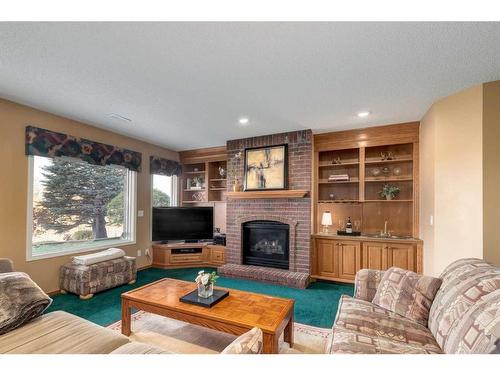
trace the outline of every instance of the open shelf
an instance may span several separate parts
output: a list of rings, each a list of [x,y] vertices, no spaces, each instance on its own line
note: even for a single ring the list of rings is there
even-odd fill
[[[199,174],[203,174],[206,172],[203,170],[200,170],[196,171],[186,171],[182,173],[187,174],[195,174],[193,175]]]
[[[355,183],[359,183],[359,179],[357,178],[351,178],[350,180],[346,181],[330,181],[326,179],[322,179],[317,182],[320,184],[344,184]]]
[[[414,160],[410,157],[402,157],[400,158],[388,160],[374,159],[369,159],[365,160],[365,164],[380,164],[393,163],[406,162],[410,162]]]
[[[337,168],[347,166],[355,165],[359,165],[359,161],[355,160],[345,160],[347,161],[343,161],[339,164],[336,164],[331,162],[325,161],[321,162],[320,161],[318,166],[321,168]]]
[[[378,200],[364,200],[364,202],[369,203],[386,203],[409,202],[413,202],[413,200],[411,199],[400,199],[384,200],[380,199]]]
[[[360,203],[360,201],[358,200],[319,200],[318,203]]]
[[[411,181],[414,179],[410,176],[392,176],[390,177],[380,177],[376,178],[372,177],[366,177],[365,180],[366,183],[383,183],[388,182],[407,181]]]

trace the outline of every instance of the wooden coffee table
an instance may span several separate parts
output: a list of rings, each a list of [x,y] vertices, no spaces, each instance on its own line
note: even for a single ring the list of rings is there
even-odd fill
[[[210,308],[180,302],[179,298],[197,288],[195,283],[166,278],[122,294],[122,334],[129,336],[131,332],[131,308],[135,308],[152,313],[179,320],[235,335],[240,335],[255,327],[259,327],[263,332],[263,353],[278,353],[278,339],[284,331],[284,340],[293,346],[293,316],[294,300],[274,297],[231,289],[224,289],[230,291],[230,295],[214,306]]]

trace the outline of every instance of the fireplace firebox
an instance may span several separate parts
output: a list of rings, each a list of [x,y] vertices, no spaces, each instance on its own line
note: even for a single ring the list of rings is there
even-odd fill
[[[277,268],[289,270],[289,225],[275,221],[261,220],[247,222],[242,224],[242,229],[243,239],[242,243],[243,249],[243,264]]]

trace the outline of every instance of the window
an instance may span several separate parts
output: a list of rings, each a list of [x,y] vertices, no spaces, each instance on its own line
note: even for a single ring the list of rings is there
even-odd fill
[[[168,176],[153,174],[152,177],[152,207],[178,206],[177,191],[177,176]]]
[[[29,160],[28,233],[27,260],[52,257],[79,252],[100,249],[118,245],[135,243],[135,210],[136,196],[135,191],[136,173],[123,167],[114,165],[102,166],[93,165],[76,159],[64,158],[49,158],[30,155]]]

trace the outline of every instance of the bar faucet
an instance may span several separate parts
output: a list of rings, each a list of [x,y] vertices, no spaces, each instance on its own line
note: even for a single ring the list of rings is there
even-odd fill
[[[380,232],[380,236],[383,237],[390,237],[390,234],[387,229],[388,223],[387,219],[384,223],[384,230]]]

